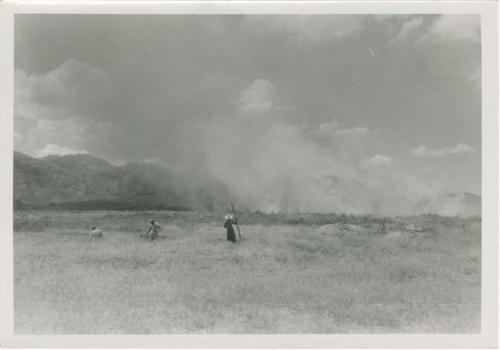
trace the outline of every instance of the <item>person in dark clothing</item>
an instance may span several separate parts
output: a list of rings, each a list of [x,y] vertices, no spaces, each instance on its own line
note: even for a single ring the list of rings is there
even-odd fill
[[[227,240],[232,242],[235,243],[236,241],[236,237],[233,225],[237,223],[236,219],[231,215],[226,215],[225,217],[224,228],[226,228],[227,232]]]

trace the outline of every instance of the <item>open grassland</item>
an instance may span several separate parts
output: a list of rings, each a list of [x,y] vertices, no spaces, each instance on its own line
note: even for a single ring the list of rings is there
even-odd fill
[[[380,219],[369,217],[342,217],[335,215],[283,215],[245,214],[240,218],[243,240],[235,244],[226,241],[220,215],[194,212],[112,212],[16,211],[14,228],[15,280],[15,332],[22,334],[110,334],[223,333],[325,333],[478,332],[480,328],[480,277],[481,219],[446,218],[431,216],[392,219],[383,226]],[[144,232],[151,217],[157,219],[163,228],[157,241],[149,242],[138,238]],[[104,237],[89,244],[88,233],[93,224],[104,230]]]

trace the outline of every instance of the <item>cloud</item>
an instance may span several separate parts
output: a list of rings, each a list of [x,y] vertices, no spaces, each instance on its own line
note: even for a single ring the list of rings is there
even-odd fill
[[[43,135],[54,137],[60,139],[67,135],[73,139],[79,139],[84,138],[87,130],[87,122],[80,119],[74,118],[69,119],[59,120],[39,120],[36,128],[36,132]]]
[[[359,137],[368,135],[370,129],[361,127],[355,127],[357,128],[352,128],[340,129],[336,131],[337,135],[341,135]]]
[[[467,144],[457,144],[456,146],[439,148],[439,149],[428,148],[428,147],[422,145],[415,148],[411,150],[414,156],[421,157],[444,157],[450,155],[464,153],[469,153],[474,151],[475,149],[471,146]]]
[[[388,167],[392,166],[393,162],[393,158],[386,156],[377,154],[371,158],[363,162],[364,165],[375,167]]]
[[[419,16],[417,17],[412,17],[403,23],[400,30],[397,34],[391,41],[393,42],[406,39],[408,36],[415,32],[415,30],[421,26],[423,22],[423,18]]]
[[[239,93],[238,107],[239,111],[245,114],[261,114],[269,112],[272,110],[274,105],[273,96],[276,87],[268,80],[264,79],[257,79]]]
[[[53,144],[57,143],[57,147],[65,148],[70,153],[83,153],[88,152],[105,158],[113,162],[120,161],[119,155],[113,152],[113,148],[120,144],[126,143],[130,138],[123,134],[123,130],[111,122],[105,121],[96,121],[83,118],[77,116],[68,119],[48,120],[35,120],[29,128],[24,129],[22,133],[15,131],[15,149],[35,156],[46,155],[48,151],[54,150],[53,154],[64,154],[64,152],[57,153],[57,148],[53,148]],[[47,149],[47,145],[52,145],[48,148]],[[74,152],[68,150],[77,150]],[[21,126],[14,126],[21,128]]]
[[[358,127],[348,128],[342,127],[340,121],[337,119],[335,119],[331,122],[326,122],[320,124],[315,132],[316,135],[327,138],[332,137],[340,137],[344,136],[349,137],[363,137],[369,134],[370,130],[364,127]]]
[[[28,74],[23,70],[19,69],[15,70],[15,96],[14,111],[16,115],[32,119],[62,119],[71,117],[75,114],[86,115],[92,118],[101,117],[102,110],[110,107],[113,88],[110,78],[102,71],[86,64],[72,59],[67,59],[58,67],[44,74]]]
[[[443,60],[439,69],[439,74],[449,73],[451,77],[459,77],[464,81],[478,93],[481,93],[481,50],[480,46],[481,42],[481,27],[480,16],[475,14],[469,14],[465,15],[457,14],[448,14],[444,15],[434,16],[428,17],[432,20],[425,22],[425,29],[416,42],[418,47],[425,47],[434,46],[438,51],[442,53]]]
[[[336,132],[339,129],[340,125],[340,121],[337,119],[332,120],[334,121],[322,123],[318,126],[316,133],[321,136],[330,136]]]
[[[395,42],[404,40],[414,36],[417,38],[417,43],[422,44],[434,44],[444,42],[450,42],[460,41],[476,43],[480,43],[480,19],[479,15],[467,14],[468,15],[454,14],[445,14],[441,15],[415,16],[406,17],[398,16],[381,16],[377,21],[387,23],[392,36],[391,42]]]
[[[74,59],[67,59],[59,66],[45,73],[34,73],[28,74],[22,69],[15,70],[15,83],[14,108],[15,149],[34,155],[46,155],[48,151],[54,154],[62,154],[78,152],[93,152],[97,149],[109,157],[110,153],[118,153],[112,150],[125,142],[118,142],[126,139],[123,135],[121,125],[117,124],[112,119],[117,113],[111,109],[121,108],[114,98],[114,91],[112,82],[109,76],[101,70]]]
[[[74,150],[70,148],[66,147],[64,147],[54,144],[47,144],[47,145],[36,153],[37,158],[38,157],[44,157],[50,155],[61,155],[59,156],[74,154],[87,154],[89,153],[85,150]]]
[[[332,121],[319,124],[317,127],[309,130],[310,137],[318,142],[333,155],[334,153],[338,160],[342,159],[342,163],[357,164],[365,155],[365,150],[371,139],[367,137],[373,132],[371,130],[365,127],[356,126],[354,127],[345,125],[338,119],[333,119]]]
[[[431,24],[425,37],[427,39],[438,41],[445,41],[449,40],[458,41],[465,41],[477,43],[480,43],[480,16],[468,14],[466,15],[450,14],[448,15],[441,15]]]
[[[363,16],[355,15],[337,15],[333,16],[321,15],[275,15],[271,16],[267,15],[265,16],[248,16],[247,20],[251,25],[259,30],[264,30],[277,32],[285,34],[291,40],[299,44],[308,45],[343,38],[360,30],[363,26]]]

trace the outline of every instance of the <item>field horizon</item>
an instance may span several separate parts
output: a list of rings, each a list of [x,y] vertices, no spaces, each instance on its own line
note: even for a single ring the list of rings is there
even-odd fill
[[[226,334],[257,333],[473,333],[480,331],[481,218],[456,218],[433,215],[393,218],[315,214],[277,214],[243,213],[239,216],[243,239],[235,244],[226,241],[220,214],[207,212],[35,211],[14,211],[15,332],[19,334],[171,334],[194,333]],[[162,227],[159,240],[150,243],[139,238],[153,217]],[[89,228],[98,225],[104,232],[104,238],[88,243]]]

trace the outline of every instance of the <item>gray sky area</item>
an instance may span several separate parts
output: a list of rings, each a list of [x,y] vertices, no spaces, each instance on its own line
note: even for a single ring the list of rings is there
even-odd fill
[[[202,178],[216,179],[260,209],[271,210],[291,202],[300,210],[323,210],[327,208],[373,206],[391,206],[389,197],[410,196],[416,203],[421,196],[464,191],[481,194],[481,52],[479,15],[280,15],[276,16],[160,15],[153,16],[103,15],[15,15],[15,149],[34,156],[87,152],[117,164],[138,160],[160,163],[174,172]]]

